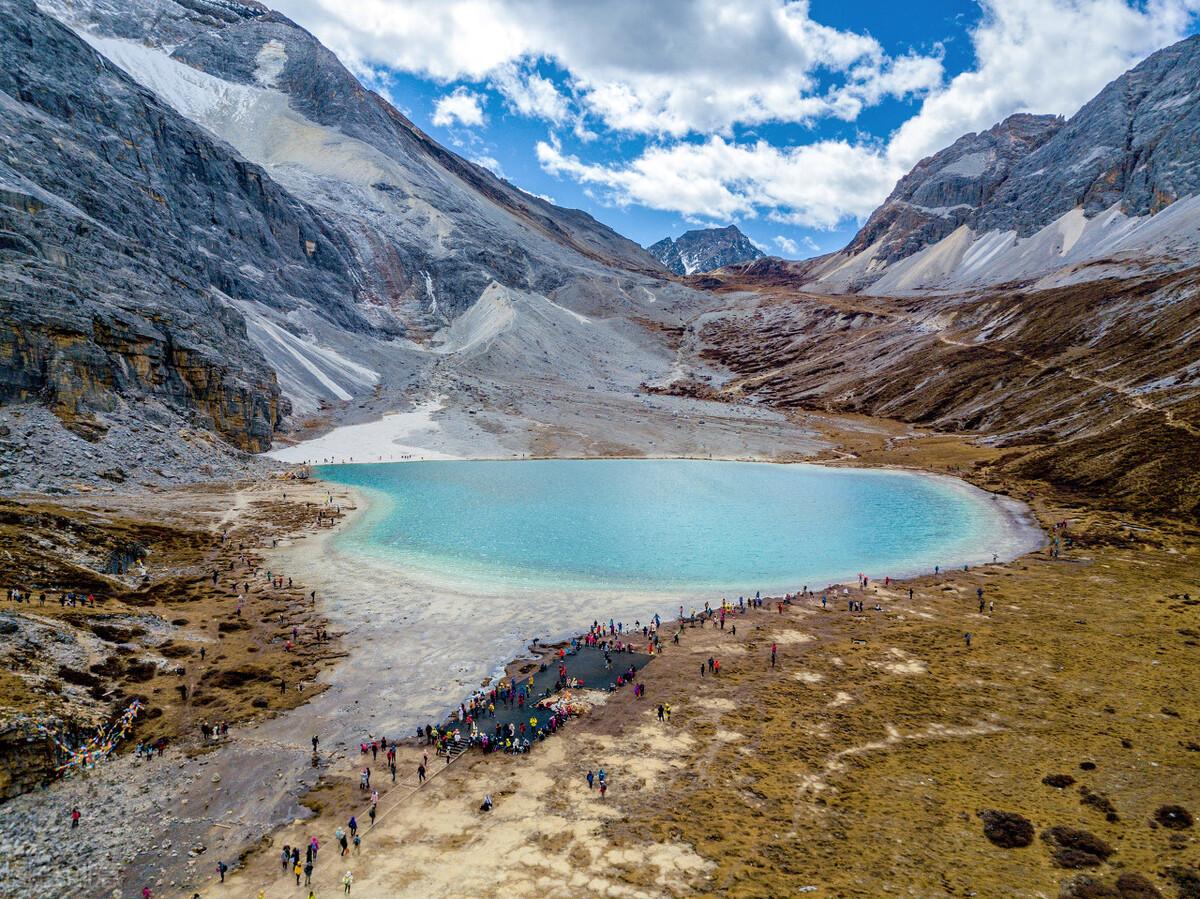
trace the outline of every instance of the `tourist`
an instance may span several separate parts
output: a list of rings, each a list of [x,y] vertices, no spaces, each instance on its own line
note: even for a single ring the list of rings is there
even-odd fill
[[[591,770],[589,769],[586,774],[586,780],[588,784],[589,790],[594,789],[594,782],[595,776]]]
[[[351,891],[351,887],[353,882],[353,875],[351,871],[347,871],[341,880],[344,887],[344,894],[349,895]]]
[[[965,632],[963,636],[966,646],[966,648],[970,649],[973,635],[971,632]]]
[[[224,883],[225,879],[225,875],[229,867],[222,861],[218,861],[216,865],[216,870],[219,876],[219,882]]]
[[[78,828],[81,816],[81,812],[77,807],[73,807],[70,815],[71,825],[71,829],[75,829]]]
[[[776,666],[777,658],[777,644],[772,642],[771,647],[771,667],[773,670]]]

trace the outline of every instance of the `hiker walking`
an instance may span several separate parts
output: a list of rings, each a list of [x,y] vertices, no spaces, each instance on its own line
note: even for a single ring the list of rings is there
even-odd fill
[[[344,894],[349,895],[351,891],[351,887],[353,882],[353,875],[351,871],[347,871],[341,880],[344,887]]]
[[[771,667],[773,670],[776,666],[777,660],[777,644],[773,642],[771,646]]]

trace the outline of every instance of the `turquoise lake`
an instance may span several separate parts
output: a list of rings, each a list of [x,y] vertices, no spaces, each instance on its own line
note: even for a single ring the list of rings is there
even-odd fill
[[[392,564],[426,578],[517,589],[595,589],[732,594],[817,588],[864,573],[878,579],[991,560],[993,552],[1007,559],[1030,547],[1031,534],[998,499],[959,482],[902,472],[817,466],[682,460],[535,460],[527,461],[440,461],[329,466],[316,469],[321,479],[362,489],[371,500],[369,512],[336,540],[339,550]]]

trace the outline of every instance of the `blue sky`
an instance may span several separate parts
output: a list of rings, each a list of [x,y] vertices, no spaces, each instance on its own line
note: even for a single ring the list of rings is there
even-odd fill
[[[906,3],[830,0],[486,0],[279,0],[274,4],[329,45],[364,84],[381,92],[434,138],[528,191],[585,211],[643,245],[694,227],[735,223],[768,253],[799,258],[839,249],[912,164],[969,131],[984,129],[1015,111],[1072,114],[1107,82],[1153,51],[1195,31],[1199,0],[910,0]]]

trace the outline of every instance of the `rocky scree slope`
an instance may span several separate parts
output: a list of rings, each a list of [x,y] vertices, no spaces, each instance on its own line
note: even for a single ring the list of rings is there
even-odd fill
[[[697,229],[686,232],[677,239],[665,238],[648,247],[646,251],[673,273],[681,276],[712,271],[726,266],[762,258],[764,254],[733,224],[724,228]]]
[[[579,211],[561,209],[516,188],[437,144],[378,95],[365,89],[313,36],[280,14],[255,4],[198,0],[185,4],[169,0],[136,0],[132,4],[95,0],[72,3],[47,0],[42,4],[104,54],[194,122],[265,170],[285,189],[315,209],[348,242],[355,279],[355,301],[365,318],[384,332],[424,340],[473,305],[490,283],[558,298],[600,283],[616,295],[661,283],[661,269],[644,250]],[[356,347],[314,326],[313,336],[350,355]]]
[[[422,369],[447,363],[425,343],[497,284],[616,315],[680,292],[645,251],[583,214],[532,197],[438,146],[378,96],[366,90],[309,34],[264,6],[227,0],[87,2],[0,0],[0,45],[7,62],[0,76],[0,286],[0,404],[42,402],[86,440],[102,442],[115,424],[135,424],[151,412],[159,426],[210,429],[235,448],[260,452],[285,421],[369,394],[384,384],[409,384]],[[237,458],[216,445],[202,451]]]
[[[979,134],[969,134],[920,163],[904,178],[843,251],[790,267],[795,277],[813,289],[886,294],[931,289],[958,289],[1055,276],[1055,283],[1133,272],[1149,263],[1178,268],[1190,264],[1200,240],[1200,159],[1195,150],[1200,122],[1200,37],[1196,35],[1155,53],[1110,84],[1068,120],[1020,113]]]

